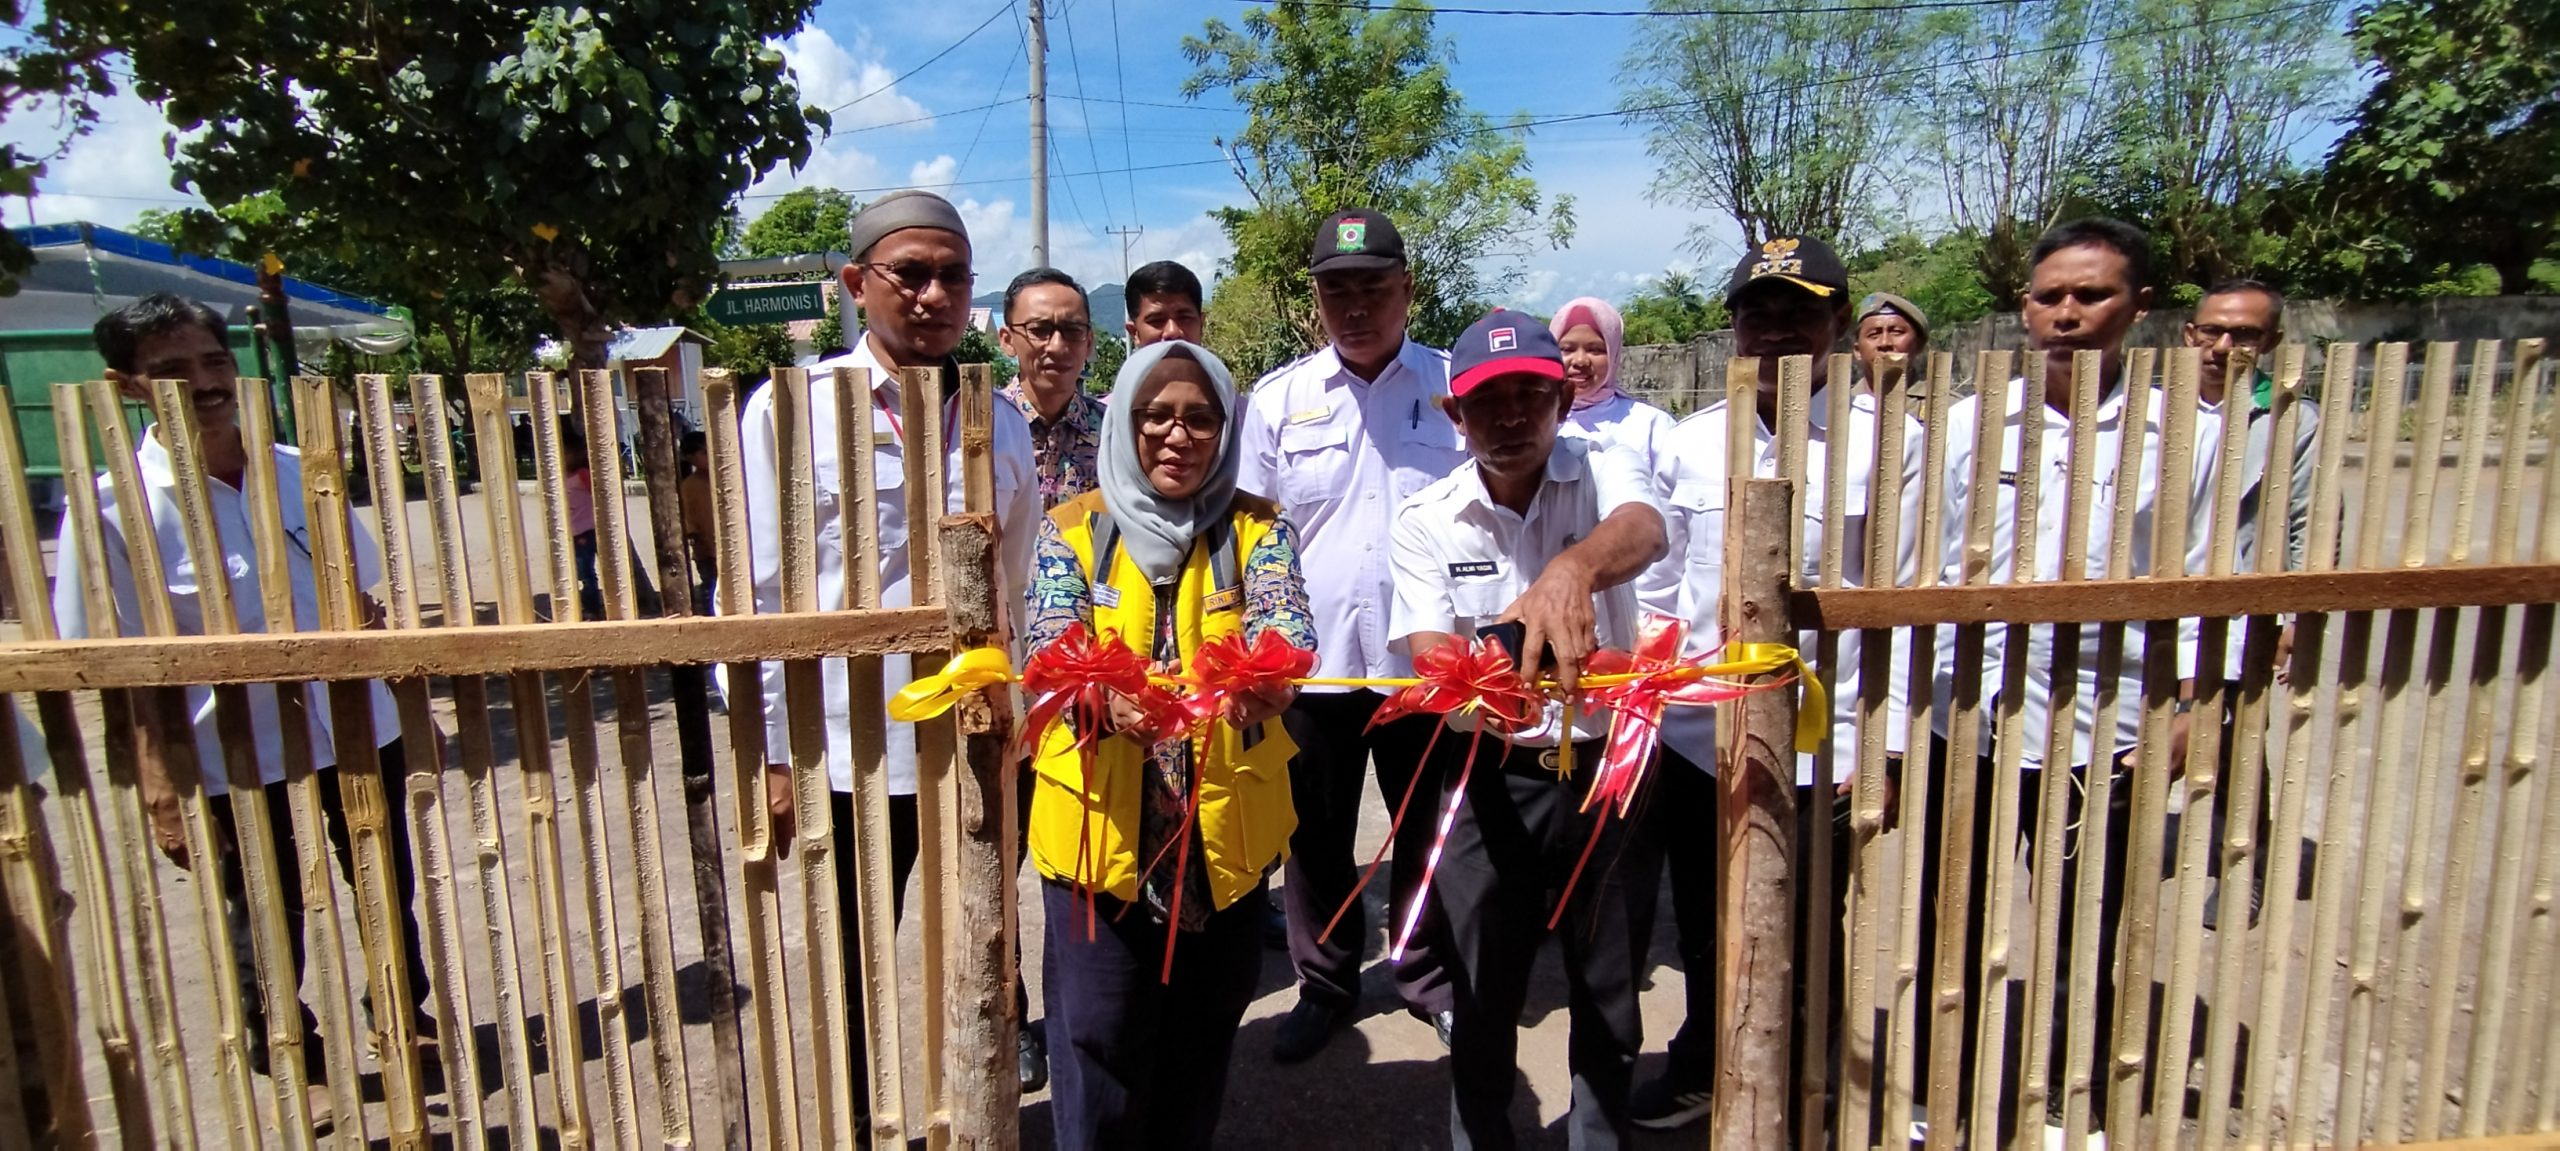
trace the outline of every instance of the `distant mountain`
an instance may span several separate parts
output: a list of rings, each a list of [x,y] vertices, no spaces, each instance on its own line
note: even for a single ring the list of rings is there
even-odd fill
[[[1091,319],[1098,332],[1116,335],[1121,334],[1126,320],[1126,305],[1122,284],[1110,283],[1088,289],[1089,308]],[[1004,292],[1000,289],[972,298],[972,307],[1000,310]]]

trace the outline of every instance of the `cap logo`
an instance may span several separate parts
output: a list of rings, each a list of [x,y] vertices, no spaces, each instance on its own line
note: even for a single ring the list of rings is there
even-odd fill
[[[1756,277],[1770,275],[1803,275],[1803,260],[1796,255],[1800,242],[1791,236],[1766,240],[1761,246],[1761,259],[1752,265],[1751,276]]]
[[[1488,331],[1489,352],[1502,352],[1516,350],[1517,344],[1517,334],[1515,328],[1506,327],[1492,329]]]
[[[1337,222],[1336,248],[1338,252],[1352,253],[1365,251],[1366,220],[1351,219]]]

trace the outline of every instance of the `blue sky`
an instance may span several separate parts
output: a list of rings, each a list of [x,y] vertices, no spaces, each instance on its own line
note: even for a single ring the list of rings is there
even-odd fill
[[[824,0],[809,26],[785,45],[808,102],[841,109],[835,131],[803,170],[773,172],[750,191],[744,210],[751,216],[788,188],[810,184],[862,189],[943,184],[971,221],[983,278],[999,281],[1029,262],[1026,72],[1020,0],[955,0],[895,9]],[[1131,263],[1175,257],[1208,276],[1228,249],[1206,211],[1243,198],[1212,141],[1241,128],[1244,118],[1220,94],[1185,102],[1180,41],[1213,15],[1234,22],[1247,6],[1233,0],[1054,0],[1050,12],[1051,260],[1091,284],[1121,279],[1122,245],[1106,228],[1143,227],[1128,249]],[[1537,249],[1514,303],[1548,308],[1584,291],[1621,298],[1644,277],[1696,261],[1678,245],[1698,215],[1646,201],[1651,169],[1637,130],[1611,118],[1542,128],[1530,140],[1534,174],[1547,193],[1577,197],[1580,232],[1568,250]],[[1495,116],[1604,111],[1616,103],[1615,77],[1634,20],[1443,15],[1438,30],[1455,48],[1457,81],[1472,106]],[[54,162],[35,199],[0,202],[0,217],[10,224],[80,220],[120,226],[144,210],[196,202],[169,187],[163,122],[151,106],[126,94],[108,103],[105,124]],[[0,138],[44,142],[53,118],[37,111],[0,124]],[[1189,164],[1130,174],[1121,168]]]

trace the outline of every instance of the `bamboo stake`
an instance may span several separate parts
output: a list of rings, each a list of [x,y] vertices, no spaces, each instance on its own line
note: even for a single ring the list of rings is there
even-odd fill
[[[457,732],[456,747],[464,781],[470,829],[470,852],[477,866],[487,954],[492,968],[492,1024],[496,1032],[502,1082],[507,1092],[510,1136],[530,1139],[539,1131],[530,1047],[524,1022],[531,1009],[525,1004],[501,805],[492,774],[495,755],[491,740],[486,678],[469,674],[450,680]],[[416,375],[409,382],[426,475],[431,534],[444,627],[477,627],[476,606],[464,557],[466,545],[453,464],[446,394],[441,376]],[[489,471],[492,442],[512,472],[511,444],[480,438],[483,500],[513,498],[512,480],[502,483]],[[472,1078],[447,1081],[469,1083],[477,1093],[476,1066]]]
[[[956,729],[949,715],[915,724],[920,914],[923,1002],[945,1005],[950,988],[951,924],[947,912],[958,905],[954,851],[957,839]],[[911,597],[921,605],[946,603],[937,528],[949,505],[945,474],[944,382],[938,369],[905,369],[901,375],[902,424],[911,438],[904,453]],[[953,1107],[947,1070],[951,1058],[946,1011],[928,1009],[922,1019],[925,1137],[928,1151],[941,1151],[950,1145]]]
[[[2183,786],[2184,800],[2175,865],[2174,903],[2168,932],[2171,954],[2154,1086],[2155,1139],[2174,1144],[2183,1132],[2167,1117],[2179,1112],[2192,1081],[2203,941],[2203,911],[2215,849],[2212,821],[2222,795],[2223,740],[2233,738],[2233,771],[2255,781],[2257,740],[2226,735],[2224,716],[2231,713],[2234,726],[2246,727],[2248,717],[2238,712],[2229,683],[2234,670],[2225,666],[2231,620],[2222,614],[2200,618],[2189,739],[2182,761],[2171,765]],[[2218,576],[2233,572],[2247,435],[2253,401],[2245,386],[2258,375],[2255,354],[2248,348],[2235,348],[2226,367],[2218,445],[2195,445],[2198,453],[2211,446],[2213,468],[2199,496],[2211,496],[2206,531],[2206,573]],[[2174,526],[2178,534],[2178,573],[2191,574],[2196,509],[2192,506],[2176,525],[2161,521],[2162,536]],[[2252,807],[2240,804],[2230,807],[2245,851]],[[2224,894],[2247,893],[2246,875],[2236,881],[2224,870]],[[2238,950],[2238,940],[2225,947],[2218,939],[2217,954]],[[2223,1132],[2208,1129],[2203,1138],[2217,1142]],[[2257,790],[2253,781],[2244,792],[2253,799]]]
[[[2489,896],[2487,937],[2478,966],[2481,994],[2465,1082],[2495,1095],[2496,1122],[2503,1131],[2524,1130],[2528,1075],[2535,1061],[2537,1029],[2550,1006],[2548,934],[2534,930],[2549,920],[2551,888],[2547,873],[2537,880],[2537,869],[2550,865],[2553,843],[2560,840],[2560,808],[2543,767],[2542,727],[2549,689],[2545,686],[2555,613],[2551,604],[2526,607],[2516,712],[2500,803],[2499,858]],[[2517,405],[2528,426],[2543,397],[2545,341],[2534,339],[2518,341],[2514,384]],[[2537,562],[2560,562],[2560,469],[2545,462],[2535,554]],[[2466,1136],[2484,1134],[2491,1107],[2486,1101],[2463,1111]],[[2508,996],[2518,988],[2525,994],[2514,1027],[2510,1029]],[[2526,938],[2521,980],[2510,980],[2519,967],[2513,958],[2519,932]],[[2501,1094],[2494,1089],[2504,1075],[2512,1075]],[[2542,834],[2530,835],[2539,820]]]
[[[2067,767],[2073,756],[2081,657],[2079,625],[2055,626],[2043,763],[2037,783],[2041,788],[2030,901],[2035,917],[2032,964],[2026,996],[2017,1123],[2020,1132],[2040,1130],[2049,1114],[2060,937],[2065,894],[2061,883],[2072,783]],[[2096,498],[2097,411],[2102,361],[2098,351],[2075,352],[2072,374],[2066,483],[2058,574],[2064,583],[2088,580],[2091,512]],[[2078,1064],[2073,1064],[2071,1083],[2086,1107],[2087,1077]],[[2004,736],[2013,743],[2023,739],[2024,732],[2013,730]],[[2052,721],[2056,713],[2075,717],[2069,724]],[[2041,356],[2029,360],[2030,367],[2041,368]]]
[[[328,683],[338,784],[353,863],[359,939],[365,959],[372,1034],[381,1067],[390,1138],[395,1151],[426,1145],[423,1096],[412,1016],[416,1003],[403,963],[405,929],[413,911],[397,894],[387,829],[391,813],[378,759],[380,742],[373,721],[371,686],[366,681],[338,681]],[[295,379],[295,401],[304,477],[304,493],[321,630],[354,631],[368,628],[370,611],[355,568],[341,421],[336,386],[326,377],[304,376]],[[396,474],[373,476],[376,500],[399,500]],[[386,564],[386,572],[405,581],[408,573]]]
[[[213,689],[227,790],[243,881],[244,902],[270,1050],[270,1085],[281,1124],[296,1144],[307,1140],[312,1124],[306,1097],[298,987],[277,871],[274,837],[257,756],[247,687],[226,684]],[[239,634],[227,559],[222,549],[187,385],[179,380],[154,380],[160,435],[168,451],[182,536],[196,581],[197,607],[203,634],[220,636]]]
[[[2221,863],[2224,904],[2252,910],[2259,903],[2255,872],[2257,853],[2277,848],[2256,842],[2256,810],[2279,797],[2266,789],[2269,767],[2263,763],[2280,620],[2271,616],[2250,617],[2243,639],[2242,686],[2231,759],[2234,769]],[[2244,919],[2238,929],[2216,928],[2214,982],[2208,1024],[2206,1065],[2200,1127],[2207,1148],[2217,1148],[2225,1144],[2230,1131],[2230,1097],[2237,1061],[2250,921]],[[2261,573],[2286,567],[2283,543],[2289,538],[2294,444],[2300,417],[2298,402],[2304,371],[2304,347],[2290,344],[2279,349],[2268,416],[2269,437],[2265,467],[2260,479],[2257,569]],[[2273,1092],[2264,1077],[2246,1080],[2261,1098]],[[2257,945],[2263,951],[2289,937],[2261,936]]]
[[[2390,860],[2388,850],[2369,850],[2362,861],[2356,905],[2360,912],[2351,955],[2337,1138],[2363,1139],[2368,1062],[2377,1012],[2388,1022],[2386,972],[2381,966]],[[2375,753],[2377,763],[2363,842],[2369,845],[2410,844],[2408,860],[2426,858],[2403,830],[2402,802],[2410,787],[2408,757],[2404,754],[2410,660],[2387,657],[2383,665],[2383,711]],[[2424,561],[2443,429],[2454,372],[2453,344],[2430,344],[2426,365],[2421,416],[2402,540],[2401,565],[2415,566]],[[2429,612],[2424,618],[2430,635],[2429,683],[2439,669],[2449,675],[2454,621]],[[2421,615],[2406,609],[2390,614],[2385,652],[2415,653]],[[2375,1139],[2386,1144],[2398,1142],[2397,1106],[2388,1100],[2397,1090],[2385,1090],[2380,1112],[2389,1112],[2390,1123],[2375,1122]],[[2368,451],[2368,466],[2391,467],[2391,456]],[[2388,1072],[2396,1057],[2384,1052],[2385,1080],[2396,1084],[2398,1076]]]
[[[720,1105],[711,1122],[721,1147],[745,1147],[749,1107],[744,1046],[737,1013],[735,959],[731,937],[728,886],[717,819],[707,669],[698,663],[666,667],[677,730],[688,856],[692,880]],[[640,424],[640,441],[651,526],[660,576],[662,615],[673,617],[695,616],[697,577],[681,508],[678,449],[666,369],[642,368],[631,371],[629,381]]]
[[[47,1137],[77,1143],[95,1139],[75,1010],[78,991],[66,922],[71,897],[62,888],[49,835],[22,754],[18,724],[23,722],[14,696],[0,697],[0,877],[7,885],[13,919],[12,959],[20,967],[14,974],[28,992],[23,1000],[35,1018],[11,1023],[33,1031],[51,1111]],[[25,1081],[12,1067],[7,1087],[13,1095]],[[0,484],[24,484],[24,473],[10,473]]]
[[[475,1040],[467,1030],[473,1018],[463,962],[462,919],[451,862],[449,822],[443,801],[443,738],[434,721],[427,679],[407,676],[389,684],[398,707],[408,769],[405,791],[415,871],[425,902],[426,957],[435,976],[433,990],[438,1021],[448,1028],[463,1029],[451,1043],[436,1043],[459,1142],[468,1149],[485,1145]],[[377,373],[357,376],[362,433],[375,486],[376,534],[382,548],[389,626],[412,631],[423,626],[412,581],[406,500],[392,497],[403,469],[393,428],[389,377]]]
[[[2115,964],[2116,956],[2102,953],[2099,946],[2104,909],[2105,867],[2082,864],[2072,894],[2075,931],[2070,959],[2074,975],[2066,1044],[2072,1082],[2066,1086],[2064,1147],[2083,1146],[2097,1117],[2093,1084],[2084,1089],[2079,1081],[2083,1075],[2111,1075],[2096,1044],[2102,1022],[2095,999],[2101,964]],[[2107,574],[2110,579],[2131,578],[2138,517],[2140,479],[2159,440],[2154,430],[2158,349],[2136,348],[2127,353],[2128,368],[2120,382],[2118,451],[2110,479],[2113,496],[2109,524]],[[2113,731],[2123,707],[2125,624],[2111,623],[2100,626],[2094,669],[2091,746],[2095,758],[2100,730]],[[2076,851],[2103,853],[2113,816],[2112,798],[2117,776],[2111,742],[2107,762],[2088,765]],[[2119,1131],[2119,1137],[2132,1138],[2137,1132]],[[2077,730],[2076,708],[2070,723]]]
[[[2009,987],[2014,971],[2009,912],[2015,896],[2021,774],[2024,764],[2021,724],[2031,637],[2027,625],[2003,624],[2002,682],[1992,723],[1995,735],[1988,832],[1974,850],[1987,868],[1983,905],[1975,911],[1984,921],[1974,1089],[1968,1128],[1980,1140],[1996,1140],[2000,1122],[1998,1106],[2005,1085]],[[2000,382],[1977,385],[1998,390],[1982,394],[1987,404],[1997,397],[2005,408],[2005,389],[2018,388],[2019,422],[2014,468],[2004,446],[1976,462],[1978,470],[1987,464],[1995,476],[2014,475],[2014,483],[1994,482],[1984,522],[1997,532],[1996,492],[2005,485],[2012,490],[2010,582],[2030,582],[2040,578],[2040,498],[2047,405],[2043,387],[2044,365],[2041,357],[2030,357],[2024,379],[2013,376],[2014,352],[1986,351],[1979,361],[1978,380]]]
[[[892,857],[885,711],[856,705],[850,708],[855,857],[849,864],[857,869],[858,959],[864,993],[866,1077],[873,1145],[903,1143],[906,1134],[904,1068],[896,957],[895,874]],[[849,541],[841,608],[874,611],[881,606],[879,507],[875,418],[877,404],[869,369],[838,367],[832,380],[837,409],[841,515],[849,526],[840,536]],[[848,658],[848,699],[866,702],[883,698],[883,659],[877,655]]]
[[[1833,1090],[1830,1056],[1837,1035],[1832,1029],[1831,964],[1843,961],[1834,940],[1845,930],[1833,912],[1833,887],[1848,877],[1832,875],[1834,796],[1840,752],[1835,734],[1827,734],[1816,753],[1801,871],[1806,877],[1805,963],[1805,1018],[1817,1021],[1798,1054],[1796,1135],[1801,1151],[1821,1151],[1830,1128],[1825,1119]],[[1826,402],[1825,457],[1821,508],[1822,542],[1814,578],[1824,587],[1845,585],[1849,471],[1860,464],[1852,428],[1852,360],[1844,353],[1830,358],[1824,386]],[[1858,636],[1825,629],[1815,638],[1816,663],[1835,701],[1844,700],[1842,668],[1856,671]],[[1869,554],[1862,539],[1860,583],[1872,578],[1863,568]],[[1836,704],[1833,715],[1823,717],[1826,733],[1836,733]],[[1800,570],[1789,577],[1800,583]]]
[[[665,878],[666,862],[655,787],[651,779],[653,756],[648,694],[642,670],[624,665],[612,672],[625,806],[632,826],[630,870],[639,917],[645,1005],[655,1074],[661,1144],[689,1148],[694,1142],[690,1084],[676,986],[676,967]],[[638,618],[624,495],[618,463],[617,405],[610,371],[582,371],[588,442],[607,446],[607,480],[595,501],[598,566],[607,619],[627,621]]]
[[[2422,1140],[2445,1137],[2444,1100],[2461,963],[2475,862],[2482,838],[2491,752],[2500,720],[2497,704],[2505,655],[2507,607],[2491,606],[2479,610],[2472,635],[2473,662],[2445,866],[2437,896],[2442,923],[2433,925],[2435,947],[2430,960],[2415,1115],[2416,1137]],[[2474,344],[2453,543],[2457,563],[2467,555],[2501,347],[2498,340]],[[2492,554],[2513,562],[2520,509],[2530,401],[2528,388],[2513,389],[2525,402],[2511,404],[2503,445],[2500,497],[2489,518]],[[2404,914],[2424,914],[2427,902],[2425,856],[2413,856],[2404,895]],[[2474,1081],[2465,1094],[2465,1113],[2484,1112],[2494,1077]],[[2442,791],[2430,789],[2427,821],[2431,826]],[[2415,953],[2417,932],[2402,936],[2410,952]]]
[[[854,1140],[855,1111],[851,1091],[841,925],[837,905],[827,721],[821,665],[815,661],[793,661],[784,667],[796,824],[801,856],[805,930],[813,953],[805,969],[811,1015],[818,1127],[826,1141],[843,1144]],[[776,368],[769,386],[775,389],[776,453],[779,468],[782,604],[784,612],[820,611],[817,595],[815,483],[808,380],[805,370]]]
[[[114,830],[115,862],[123,869],[124,915],[134,926],[131,936],[141,974],[137,985],[150,1047],[153,1095],[161,1130],[170,1146],[192,1150],[197,1140],[192,1093],[182,1033],[176,1018],[178,1000],[169,963],[170,951],[148,832],[139,824],[140,806],[136,792],[137,734],[148,713],[134,691],[111,689],[100,692],[102,726],[101,753],[106,765],[109,794],[105,812]],[[54,418],[66,482],[66,531],[70,538],[97,541],[104,539],[83,386],[61,382],[53,387]],[[106,564],[90,563],[62,577],[78,579],[92,637],[112,637],[120,633],[118,607]],[[115,904],[98,904],[102,924]],[[149,1126],[134,1129],[149,1137]]]
[[[999,723],[999,711],[1010,711],[1010,691],[982,691],[962,700],[952,716],[961,743],[952,775],[952,804],[946,814],[953,850],[944,886],[954,905],[950,945],[958,991],[947,1000],[953,1106],[952,1141],[973,1148],[1011,1148],[1019,1144],[1018,1026],[1012,922],[1014,793],[1008,724]],[[987,365],[962,366],[956,408],[964,509],[937,522],[952,647],[954,651],[1005,643],[1005,574],[998,569],[993,462],[993,386]]]
[[[1770,417],[1775,440],[1777,477],[1797,481],[1791,499],[1788,537],[1792,540],[1785,557],[1790,584],[1807,569],[1802,527],[1807,500],[1819,497],[1804,490],[1803,481],[1809,436],[1811,356],[1789,356],[1779,359],[1775,408]]]
[[[791,1035],[788,980],[779,928],[783,920],[778,881],[778,859],[766,793],[767,747],[760,664],[746,661],[724,667],[734,797],[738,810],[741,904],[748,942],[747,971],[759,1123],[750,1123],[750,1136],[771,1146],[800,1146],[799,1096]],[[718,614],[734,618],[753,615],[755,602],[735,378],[725,368],[704,371],[702,385],[709,416],[706,429],[718,526],[716,537]]]
[[[2289,1143],[2305,1146],[2317,1137],[2316,1126],[2299,1121],[2321,1101],[2316,1083],[2349,1074],[2344,1053],[2334,1073],[2324,1061],[2333,1018],[2330,968],[2347,965],[2339,953],[2352,867],[2346,857],[2364,846],[2364,822],[2348,815],[2360,806],[2370,815],[2373,772],[2357,773],[2358,762],[2379,763],[2364,757],[2359,742],[2366,711],[2365,685],[2370,673],[2374,613],[2350,613],[2343,626],[2339,684],[2334,707],[2332,768],[2325,803],[2326,823],[2316,871],[2311,955],[2318,977],[2307,987],[2292,1112],[2296,1122],[2286,1133]],[[2390,483],[2407,378],[2407,344],[2388,343],[2377,346],[2372,401],[2365,416],[2365,479],[2356,544],[2355,569],[2380,568]],[[2340,459],[2351,424],[2343,420],[2334,425],[2340,438]],[[2340,1116],[2333,1110],[2331,1140],[2354,1137],[2335,1125]],[[2352,376],[2330,382],[2353,384]],[[2321,554],[2315,538],[2312,554]],[[2352,1073],[2361,1075],[2360,1059]]]
[[[70,845],[81,946],[71,949],[83,982],[95,991],[92,1024],[100,1043],[121,1136],[151,1143],[153,1123],[135,1039],[129,997],[131,990],[112,910],[117,904],[86,751],[69,692],[37,693],[35,702]],[[34,641],[59,639],[43,567],[33,510],[23,478],[28,473],[12,404],[0,404],[0,551],[8,556],[8,585],[19,607],[21,635]],[[49,1082],[48,1089],[55,1099],[76,1099],[77,1120],[60,1131],[67,1137],[88,1136],[85,1099],[65,1094],[72,1084]],[[67,473],[71,486],[88,484],[91,472]],[[69,948],[72,940],[67,931],[58,933],[61,947]],[[75,1002],[66,992],[62,1004]]]
[[[1930,790],[1924,778],[1900,789],[1900,917],[1893,954],[1895,1002],[1887,1020],[1892,1043],[1887,1066],[1883,1132],[1890,1139],[1906,1134],[1912,1120],[1917,1028],[1926,1022],[1918,1017],[1921,885],[1927,847],[1924,833]],[[1931,360],[1930,395],[1923,448],[1922,489],[1917,515],[1919,556],[1917,586],[1935,586],[1943,582],[1944,546],[1941,524],[1947,441],[1946,418],[1952,398],[1953,359],[1949,353],[1934,353]],[[1936,666],[1937,630],[1914,628],[1911,635],[1906,757],[1925,765],[1934,730],[1932,714]]]
[[[529,864],[544,985],[544,1045],[556,1099],[559,1142],[568,1151],[586,1148],[593,1136],[585,1078],[578,991],[570,953],[571,941],[560,840],[557,770],[553,755],[547,694],[540,672],[518,672],[510,677],[510,699],[522,772],[523,803],[531,847]],[[484,450],[484,501],[499,587],[497,603],[502,623],[527,625],[534,620],[530,567],[520,514],[520,494],[512,449]],[[466,378],[479,444],[511,445],[502,375],[474,374]],[[546,373],[527,373],[528,391],[546,397],[552,385]],[[552,406],[550,399],[538,399],[545,412]],[[549,444],[557,451],[556,431]]]
[[[611,847],[601,779],[592,669],[577,669],[560,676],[563,737],[570,761],[574,808],[585,865],[584,889],[596,990],[595,1005],[606,1075],[608,1114],[617,1146],[636,1147],[639,1141],[638,1102],[624,1005],[621,937],[614,879],[619,868]],[[582,590],[568,518],[565,465],[554,384],[546,377],[537,386],[528,375],[533,414],[536,469],[548,542],[551,620],[576,622],[583,618]],[[591,497],[597,509],[622,497],[617,445],[603,442],[603,481],[596,480],[597,440],[587,439]]]
[[[147,635],[170,636],[177,632],[156,533],[147,527],[149,505],[117,392],[109,382],[98,380],[86,384],[86,398],[101,441],[106,469],[122,521],[132,526],[123,531],[141,621]],[[227,911],[219,882],[194,882],[210,971],[210,990],[216,1033],[214,1069],[232,1142],[252,1141],[259,1126],[252,1097],[245,1031]],[[180,800],[181,821],[192,866],[218,867],[218,851],[203,804],[204,797],[188,699],[181,689],[159,689],[142,696],[142,719],[156,733],[152,746]]]
[[[2418,769],[2420,777],[2403,875],[2395,958],[2385,970],[2411,992],[2384,1002],[2377,1027],[2384,1029],[2383,1085],[2376,1112],[2377,1137],[2386,1145],[2400,1141],[2406,1097],[2405,1057],[2397,1053],[2422,1050],[2418,1035],[2418,962],[2426,935],[2433,926],[2428,882],[2437,853],[2431,843],[2445,806],[2447,756],[2438,753],[2440,746],[2456,757],[2464,751],[2450,739],[2450,690],[2453,684],[2455,648],[2461,641],[2460,610],[2438,610],[2427,613],[2433,638],[2426,680],[2427,701],[2420,730]],[[2469,563],[2476,502],[2471,495],[2479,471],[2489,421],[2489,384],[2494,380],[2494,348],[2485,365],[2476,359],[2471,387],[2468,389],[2448,563]],[[2403,554],[2422,564],[2430,548],[2428,533],[2413,522],[2415,540],[2403,539]],[[2459,353],[2459,345],[2443,344],[2446,373],[2449,377]],[[2418,511],[2421,492],[2432,492],[2432,486],[2414,491],[2412,509]]]
[[[1851,884],[1846,976],[1837,1143],[1872,1147],[1875,1072],[1880,1063],[1876,1052],[1877,976],[1883,932],[1882,895],[1871,886],[1883,865],[1886,766],[1894,631],[1879,629],[1862,633],[1851,827],[1852,870],[1842,881]],[[1894,586],[1900,583],[1901,510],[1908,398],[1902,389],[1908,359],[1896,353],[1881,360],[1873,386],[1878,407],[1876,456],[1869,482],[1865,540],[1866,576],[1872,586]],[[1834,525],[1844,520],[1826,520],[1826,547]],[[1878,557],[1888,557],[1882,575],[1877,574]],[[1845,377],[1838,377],[1841,392],[1850,390]]]

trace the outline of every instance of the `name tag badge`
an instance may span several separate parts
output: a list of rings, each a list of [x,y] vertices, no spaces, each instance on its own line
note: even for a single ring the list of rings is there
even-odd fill
[[[1447,574],[1452,580],[1493,577],[1499,575],[1499,564],[1494,561],[1470,561],[1447,564]]]
[[[1108,584],[1100,584],[1092,586],[1092,595],[1097,607],[1114,608],[1119,606],[1121,597],[1118,587]]]
[[[1203,601],[1203,610],[1212,613],[1239,610],[1242,597],[1240,587],[1211,592]]]
[[[1289,414],[1284,421],[1284,426],[1294,426],[1302,424],[1323,422],[1330,419],[1334,409],[1329,405],[1325,407],[1303,410]]]
[[[2019,480],[2019,473],[2013,470],[2001,472],[1999,479],[1999,483],[2004,486],[2016,487]]]

